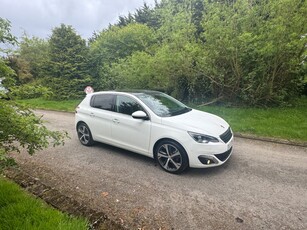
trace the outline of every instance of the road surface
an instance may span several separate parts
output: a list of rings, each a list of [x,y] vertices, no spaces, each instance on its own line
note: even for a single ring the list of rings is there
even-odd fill
[[[307,149],[303,147],[291,146],[236,138],[232,157],[227,163],[217,168],[205,169],[192,169],[180,175],[173,175],[165,172],[158,167],[152,159],[130,152],[102,144],[97,144],[92,147],[81,146],[77,138],[74,126],[74,115],[70,113],[43,111],[36,112],[43,115],[47,126],[54,130],[68,130],[71,139],[67,140],[65,146],[47,149],[33,156],[25,154],[20,154],[16,157],[18,162],[24,170],[40,180],[82,203],[89,205],[93,209],[102,211],[111,219],[130,229],[254,229],[307,229]]]

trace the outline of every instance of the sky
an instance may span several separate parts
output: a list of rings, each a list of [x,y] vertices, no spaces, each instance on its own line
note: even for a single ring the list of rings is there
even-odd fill
[[[110,24],[116,23],[120,15],[126,15],[130,12],[134,12],[138,8],[142,6],[145,2],[150,6],[154,6],[154,0],[0,0],[0,17],[7,19],[11,22],[11,33],[17,37],[22,36],[24,32],[29,36],[34,36],[42,38],[46,38],[50,37],[53,28],[60,26],[61,23],[72,26],[80,36],[86,39],[91,37],[94,31],[100,31],[105,28]]]

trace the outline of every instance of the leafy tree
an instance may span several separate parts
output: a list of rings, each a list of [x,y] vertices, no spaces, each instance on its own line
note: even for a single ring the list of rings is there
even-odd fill
[[[144,5],[140,8],[135,10],[137,11],[133,14],[134,18],[134,21],[137,23],[144,24],[148,26],[153,29],[157,29],[161,26],[160,15],[158,9],[162,6],[156,0],[154,8],[150,8],[145,2]]]
[[[39,97],[50,98],[52,94],[51,90],[47,87],[42,86],[43,81],[44,77],[44,69],[48,59],[48,42],[42,39],[34,37],[30,38],[25,34],[22,38],[18,48],[13,55],[9,54],[7,58],[8,64],[15,72],[14,81],[11,81],[11,85],[5,86],[10,90],[9,95],[11,98],[22,99],[34,98]]]
[[[302,69],[300,64],[304,57],[303,52],[306,47],[306,38],[301,37],[306,31],[307,20],[305,16],[307,12],[307,1],[295,0],[263,1],[258,1],[236,0],[238,1],[225,3],[206,1],[206,15],[203,25],[205,29],[204,35],[206,42],[204,47],[203,58],[199,60],[203,67],[203,71],[212,85],[212,93],[216,95],[221,95],[232,100],[238,99],[249,104],[270,104],[279,103],[293,97],[298,92],[302,74]]]
[[[167,92],[178,98],[185,100],[189,100],[200,92],[202,96],[204,89],[200,86],[205,86],[200,81],[199,73],[193,70],[196,64],[196,55],[198,55],[199,46],[195,37],[196,27],[193,22],[193,14],[192,10],[193,6],[190,1],[182,1],[179,3],[176,1],[162,1],[162,7],[158,9],[159,12],[161,25],[156,32],[156,37],[155,42],[151,43],[145,50],[151,52],[134,52],[130,55],[120,59],[116,63],[112,63],[107,71],[112,87],[118,87],[159,89]]]
[[[54,98],[61,99],[77,98],[83,95],[83,91],[85,86],[91,83],[91,79],[87,67],[88,49],[85,41],[78,35],[72,27],[61,24],[61,26],[54,29],[49,41],[49,59],[47,62],[45,72],[45,84],[50,86],[54,94]]]
[[[150,8],[146,3],[141,7],[137,9],[136,10],[133,14],[129,12],[127,16],[119,16],[118,21],[114,26],[124,27],[130,25],[128,24],[135,23],[144,24],[153,29],[156,29],[160,27],[160,17],[158,9],[162,6],[161,5],[157,0],[155,0],[155,4],[154,8]],[[112,26],[113,25],[109,26],[112,27]]]
[[[24,34],[19,44],[19,49],[17,50],[17,54],[18,58],[24,62],[28,62],[29,68],[34,80],[36,80],[44,78],[44,67],[46,64],[48,59],[49,53],[49,45],[48,41],[45,40],[37,37],[29,37],[25,34]]]
[[[64,138],[68,136],[66,132],[50,131],[45,127],[41,118],[36,116],[32,111],[20,105],[9,99],[3,89],[0,93],[0,163],[2,163],[8,159],[7,154],[11,152],[19,152],[24,147],[28,153],[32,155],[36,151],[48,147],[50,141],[54,145],[64,144]],[[0,19],[0,44],[5,43],[12,43],[16,40],[13,35],[10,34],[10,26],[9,22],[1,18]],[[6,80],[15,75],[14,71],[4,62],[4,59],[0,59],[0,76]]]
[[[13,36],[10,32],[11,28],[11,24],[9,20],[5,19],[4,19],[0,17],[0,43],[4,44],[7,43],[12,44],[16,44],[17,40],[15,36]],[[0,48],[2,52],[3,52],[3,49]]]
[[[110,78],[108,70],[111,64],[116,62],[121,59],[129,56],[133,53],[139,51],[144,51],[151,52],[147,49],[154,43],[154,37],[153,32],[148,26],[141,24],[130,24],[125,27],[114,26],[107,30],[101,32],[96,41],[91,44],[90,51],[90,66],[91,72],[96,80],[94,86],[95,88],[102,89],[107,89],[109,84],[115,87],[113,83],[109,82]]]
[[[31,82],[33,80],[33,76],[31,73],[30,66],[29,62],[24,59],[22,59],[15,55],[11,55],[6,58],[8,64],[15,72],[16,73],[15,78],[14,85],[12,85],[12,86],[24,84]]]

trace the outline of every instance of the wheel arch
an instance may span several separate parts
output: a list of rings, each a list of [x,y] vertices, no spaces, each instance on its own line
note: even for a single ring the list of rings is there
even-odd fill
[[[89,125],[85,122],[81,120],[77,122],[75,126],[77,132],[78,130],[78,125],[82,123],[86,124],[87,126]]]
[[[156,160],[156,155],[155,153],[158,146],[162,141],[171,141],[175,142],[182,147],[185,152],[187,156],[188,164],[189,166],[189,157],[186,150],[182,144],[181,145],[179,141],[178,143],[178,141],[171,138],[162,138],[158,140],[157,140],[154,145],[152,150],[153,152],[153,156],[156,161],[157,159]]]

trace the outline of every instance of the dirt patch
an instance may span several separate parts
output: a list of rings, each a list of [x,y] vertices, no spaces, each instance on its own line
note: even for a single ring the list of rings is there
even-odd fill
[[[86,205],[79,202],[70,197],[68,197],[60,192],[56,189],[49,186],[45,184],[37,178],[35,178],[23,171],[19,168],[14,167],[10,167],[4,171],[4,175],[8,178],[14,181],[27,191],[42,199],[47,203],[57,209],[75,216],[83,217],[87,218],[90,224],[89,229],[97,229],[101,230],[110,229],[110,230],[125,229],[124,227],[116,223],[109,219],[105,213],[98,211],[94,210]]]

